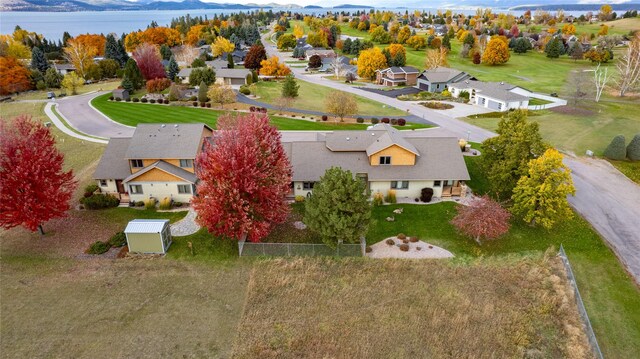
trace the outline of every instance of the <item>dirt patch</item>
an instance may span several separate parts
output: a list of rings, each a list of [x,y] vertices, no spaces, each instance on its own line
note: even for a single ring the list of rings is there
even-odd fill
[[[594,114],[594,112],[593,111],[582,107],[564,106],[557,106],[559,107],[555,107],[548,109],[553,112],[558,113],[569,115],[580,116],[589,116]]]

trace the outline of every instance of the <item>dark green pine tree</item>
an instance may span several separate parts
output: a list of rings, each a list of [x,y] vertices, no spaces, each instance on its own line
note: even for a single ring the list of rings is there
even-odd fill
[[[32,50],[31,67],[32,69],[36,69],[40,71],[41,73],[45,74],[48,68],[49,68],[49,64],[43,51],[38,47],[34,47]]]
[[[520,54],[526,53],[530,48],[530,43],[528,39],[524,38],[520,38],[515,41],[515,44],[513,49],[515,53]]]
[[[198,95],[198,101],[202,103],[207,102],[208,100],[207,94],[208,90],[208,88],[207,84],[203,81],[202,81],[199,86]]]
[[[173,55],[173,54],[169,46],[168,46],[164,44],[160,46],[160,53],[162,57],[163,60],[170,60],[170,59]]]
[[[294,75],[290,74],[285,77],[282,88],[282,97],[293,98],[298,97],[299,93],[298,95],[299,86],[296,81]]]
[[[448,49],[449,50],[451,50],[451,47],[450,38],[448,34],[449,33],[446,33],[443,38],[442,42],[442,46]]]
[[[66,31],[63,33],[62,42],[63,47],[67,45],[67,41],[71,39],[72,38],[70,34]]]
[[[105,49],[105,58],[115,60],[121,67],[125,65],[128,59],[128,56],[121,41],[117,40],[113,34],[109,34],[106,38]]]
[[[229,69],[233,69],[234,68],[234,64],[233,57],[231,53],[227,53],[227,57],[228,65],[227,65]]]
[[[129,58],[126,63],[124,68],[123,77],[127,77],[131,82],[134,89],[141,89],[144,85],[144,80],[142,75],[134,59]]]
[[[545,50],[546,56],[549,58],[558,58],[563,52],[563,45],[559,38],[555,37],[546,44]]]
[[[175,81],[175,79],[180,70],[178,65],[173,56],[169,59],[169,63],[166,70],[167,74],[167,77],[173,81]]]
[[[406,56],[404,52],[398,51],[398,52],[394,58],[393,59],[393,66],[396,66],[401,67],[406,65]]]
[[[121,84],[121,86],[122,88],[127,90],[131,93],[133,93],[134,89],[134,86],[132,82],[127,76],[126,73],[123,77]]]

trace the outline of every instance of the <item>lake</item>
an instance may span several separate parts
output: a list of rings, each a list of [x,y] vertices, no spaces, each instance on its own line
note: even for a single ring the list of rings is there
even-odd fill
[[[49,40],[57,40],[62,38],[62,34],[66,31],[75,36],[84,33],[101,33],[106,34],[114,32],[118,34],[127,33],[140,29],[145,29],[152,21],[156,21],[161,26],[170,24],[171,19],[189,14],[193,16],[207,16],[211,18],[216,14],[227,14],[241,12],[238,10],[191,10],[117,11],[73,12],[0,12],[0,34],[12,33],[16,25],[30,31],[42,34]],[[290,11],[307,14],[322,14],[331,9],[298,9]],[[475,9],[453,10],[466,15],[475,14]],[[523,11],[508,11],[514,15],[518,16],[522,15]],[[379,10],[399,11],[404,12],[405,9],[388,9],[380,8]],[[437,9],[419,9],[435,13]],[[356,11],[352,9],[339,9],[336,11]],[[494,12],[503,12],[507,10],[494,9]],[[288,9],[273,9],[273,11],[286,10]],[[568,15],[573,12],[564,12]]]

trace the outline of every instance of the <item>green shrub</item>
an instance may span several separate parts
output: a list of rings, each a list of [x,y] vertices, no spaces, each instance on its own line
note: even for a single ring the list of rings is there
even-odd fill
[[[356,121],[358,122],[356,123],[362,123],[360,124],[364,123],[364,118],[360,117],[358,117]]]
[[[625,137],[622,135],[616,135],[613,139],[609,145],[604,152],[604,156],[610,159],[615,160],[624,160],[626,157]]]
[[[444,97],[451,97],[451,93],[447,90],[443,90],[445,91],[442,91],[441,95]]]
[[[165,197],[160,201],[159,208],[161,210],[167,210],[171,209],[172,205],[172,201],[171,198],[167,197]]]
[[[99,241],[97,241],[92,244],[91,245],[87,251],[88,254],[102,254],[108,251],[110,248],[109,244],[105,242]]]
[[[90,184],[86,186],[84,191],[85,193],[85,197],[88,197],[92,195],[96,192],[99,188],[97,184]]]
[[[632,161],[639,161],[640,159],[640,134],[636,134],[631,141],[627,147],[626,150],[627,157]]]
[[[377,192],[375,193],[374,193],[372,202],[374,206],[379,206],[383,204],[383,197],[382,193],[378,192]]]
[[[461,91],[458,96],[459,98],[463,98],[469,100],[470,96],[469,92],[467,91]]]
[[[396,203],[396,191],[392,189],[391,189],[387,192],[387,196],[385,198],[385,202],[390,203]]]
[[[173,206],[176,207],[180,207],[184,204],[181,202],[173,202]]]
[[[244,85],[240,87],[239,92],[244,95],[250,95],[251,93],[250,89]]]
[[[305,197],[301,195],[297,195],[296,197],[295,195],[295,202],[299,203],[304,202],[305,198]]]
[[[110,238],[108,242],[108,244],[112,247],[121,247],[125,245],[126,245],[127,241],[126,236],[123,232],[118,232]]]
[[[156,205],[156,201],[157,200],[149,198],[151,199],[147,199],[144,203],[145,203],[145,208],[148,210],[155,209]]]
[[[101,194],[93,194],[92,196],[86,197],[80,199],[81,204],[83,204],[86,208],[91,210],[107,208],[113,207],[117,207],[121,201],[116,197],[111,195]]]
[[[141,207],[145,206],[145,203],[142,201],[137,201],[136,203],[135,201],[135,206],[137,207]]]
[[[379,119],[377,118],[371,118],[371,123],[374,125],[379,123]]]
[[[406,239],[406,235],[403,233],[399,233],[397,236],[398,239],[402,240]]]
[[[136,97],[137,98],[133,98],[133,102],[135,103],[137,103],[141,100],[140,99]]]

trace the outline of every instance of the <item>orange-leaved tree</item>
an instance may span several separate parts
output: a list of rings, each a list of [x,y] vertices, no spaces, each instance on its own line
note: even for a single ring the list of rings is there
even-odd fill
[[[482,56],[482,62],[491,65],[496,65],[505,63],[509,60],[510,56],[508,45],[503,40],[496,38],[492,38],[489,42]]]
[[[105,46],[106,40],[105,36],[98,34],[83,34],[75,37],[74,40],[79,43],[81,43],[88,47],[93,47],[95,50],[96,56],[104,56],[105,52]]]
[[[272,57],[266,60],[261,61],[260,75],[266,76],[283,77],[289,74],[291,71],[284,63],[280,63],[276,56],[272,56]]]
[[[31,89],[30,72],[26,67],[15,58],[2,56],[0,59],[0,95],[6,95]]]
[[[97,51],[94,46],[72,39],[67,41],[67,45],[64,49],[64,56],[69,62],[73,64],[79,77],[84,78],[89,67],[94,64],[94,58],[97,54]]]

